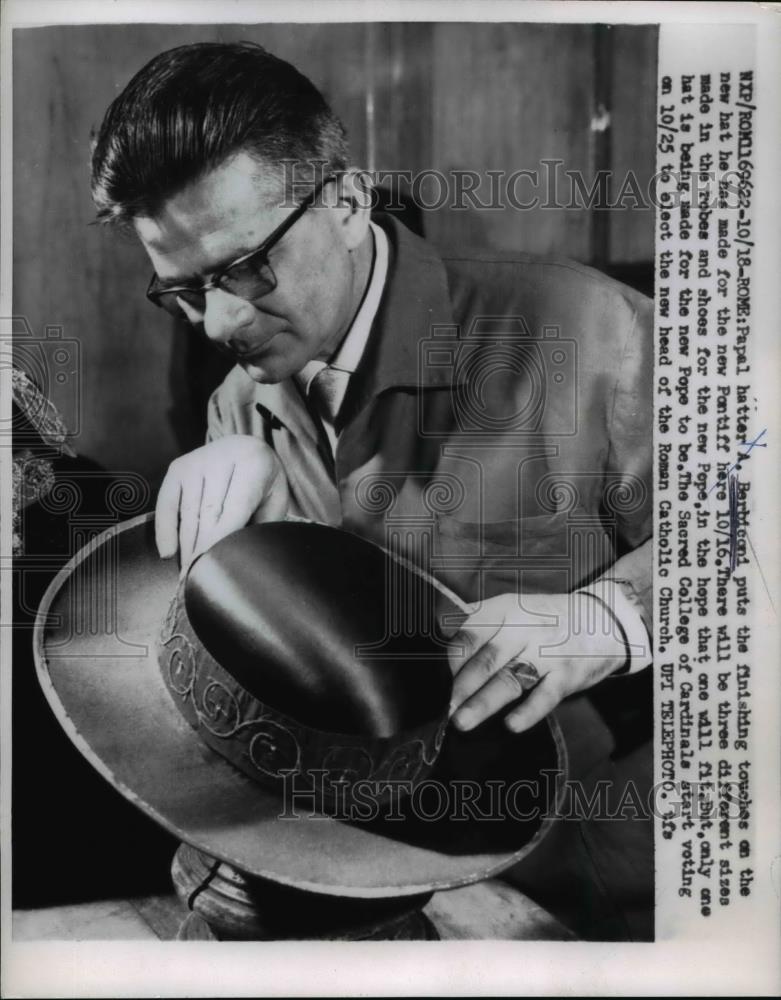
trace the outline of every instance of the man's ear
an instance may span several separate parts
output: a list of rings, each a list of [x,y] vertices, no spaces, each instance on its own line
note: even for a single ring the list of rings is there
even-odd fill
[[[336,186],[337,194],[335,207],[343,209],[339,223],[341,233],[348,250],[353,250],[362,243],[368,232],[372,201],[372,192],[366,172],[353,168],[339,176]]]

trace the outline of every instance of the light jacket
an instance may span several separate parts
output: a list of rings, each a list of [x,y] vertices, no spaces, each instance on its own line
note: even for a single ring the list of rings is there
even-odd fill
[[[587,267],[567,260],[490,252],[440,253],[390,217],[379,217],[391,245],[388,278],[366,351],[351,382],[337,422],[339,438],[333,465],[326,442],[292,379],[273,385],[256,384],[237,366],[210,399],[208,438],[239,432],[262,436],[276,451],[286,472],[293,513],[349,529],[417,562],[470,602],[507,592],[568,592],[603,575],[624,581],[650,630],[651,608],[653,303],[640,294]]]

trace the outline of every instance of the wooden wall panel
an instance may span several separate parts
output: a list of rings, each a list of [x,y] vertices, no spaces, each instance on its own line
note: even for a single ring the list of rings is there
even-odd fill
[[[45,324],[61,324],[65,338],[77,338],[81,346],[80,394],[82,410],[76,449],[115,470],[129,469],[153,475],[173,445],[166,418],[166,384],[169,350],[167,323],[144,302],[144,282],[149,270],[140,248],[88,225],[94,216],[88,180],[90,126],[97,123],[111,98],[144,56],[142,46],[134,45],[133,55],[121,47],[112,50],[111,29],[46,29],[14,31],[14,311],[27,317],[35,333],[41,335]],[[58,386],[50,388],[54,402],[65,407],[64,418],[72,425],[74,418]],[[156,48],[150,37],[150,54]]]
[[[562,159],[565,169],[589,170],[591,161],[591,97],[593,78],[590,27],[581,25],[495,24],[436,24],[435,28],[433,103],[433,164],[441,169],[512,170],[520,169],[539,170],[542,184],[545,159]],[[520,210],[509,207],[503,211],[476,210],[431,212],[431,238],[445,246],[457,240],[500,249],[521,249],[539,253],[558,252],[582,259],[589,255],[589,217],[580,211]],[[529,201],[535,193],[525,181],[518,188],[518,198]],[[536,192],[544,201],[545,187]]]
[[[365,164],[380,171],[420,171],[432,166],[432,124],[433,120],[432,81],[434,73],[434,25],[425,22],[411,23],[374,24],[370,36],[371,48],[369,61],[373,91],[373,162]]]

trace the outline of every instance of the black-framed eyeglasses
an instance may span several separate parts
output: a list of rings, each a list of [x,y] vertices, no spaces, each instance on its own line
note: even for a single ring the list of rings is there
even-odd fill
[[[320,193],[327,184],[336,179],[333,174],[324,179],[266,239],[255,249],[241,256],[217,272],[204,285],[161,286],[158,277],[154,274],[147,289],[146,296],[155,305],[180,318],[184,315],[177,299],[180,299],[201,315],[206,311],[206,291],[219,288],[231,294],[250,301],[254,301],[271,292],[277,285],[276,276],[268,259],[268,253],[298,220],[315,202]]]

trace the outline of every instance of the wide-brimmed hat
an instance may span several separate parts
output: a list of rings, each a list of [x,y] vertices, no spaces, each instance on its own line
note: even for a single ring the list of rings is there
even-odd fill
[[[496,874],[528,854],[545,834],[562,792],[567,756],[553,716],[520,735],[509,732],[498,716],[467,734],[443,727],[442,651],[437,631],[400,629],[375,633],[399,579],[398,560],[350,532],[308,524],[261,525],[202,558],[190,573],[190,601],[184,598],[176,562],[157,557],[151,514],[106,530],[79,552],[55,578],[44,597],[36,623],[35,648],[40,684],[66,733],[97,770],[134,804],[182,840],[248,874],[323,893],[361,897],[411,894],[464,884]],[[358,759],[379,740],[391,759],[398,748],[420,737],[424,758],[384,774],[411,777],[406,793],[379,811],[328,817],[306,786],[266,784],[240,761],[249,744],[233,744],[238,756],[216,750],[219,733],[207,742],[197,714],[188,717],[185,674],[168,671],[170,646],[183,649],[174,636],[185,635],[198,663],[215,664],[262,708],[272,723],[344,740],[345,718],[354,713]],[[461,619],[469,608],[431,578],[406,565],[419,581],[415,600],[428,609],[435,590],[437,614]],[[251,560],[235,562],[246,538],[262,539],[265,586],[244,587],[255,571]],[[236,595],[249,604],[251,620],[267,624],[247,637]],[[414,687],[421,689],[421,711],[397,712]],[[392,571],[356,578],[350,568],[372,563]],[[226,703],[207,699],[218,729],[226,719]],[[341,636],[342,650],[316,651],[318,634],[325,643]],[[353,707],[338,714],[340,684]],[[327,696],[317,700],[318,685],[331,670]],[[329,622],[323,612],[330,608],[343,617]],[[268,733],[260,759],[267,771]],[[355,772],[354,758],[348,752],[346,774]],[[314,742],[318,756],[334,747]],[[280,642],[269,646],[272,623]]]

